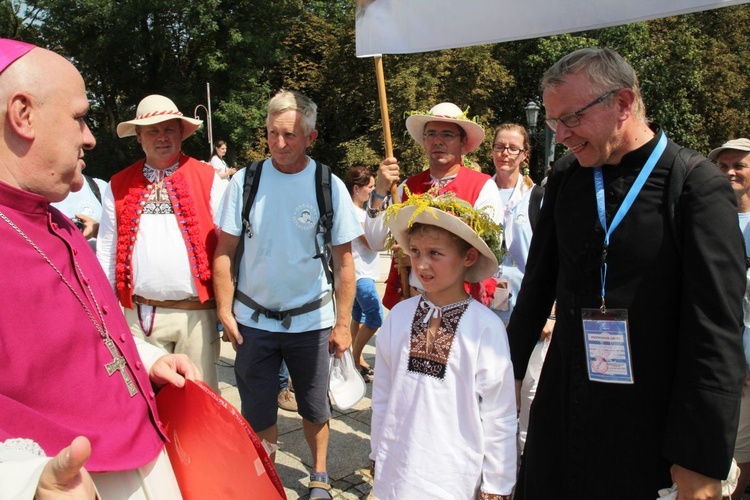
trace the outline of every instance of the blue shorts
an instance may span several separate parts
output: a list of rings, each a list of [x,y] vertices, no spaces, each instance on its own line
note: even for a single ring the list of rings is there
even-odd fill
[[[356,294],[352,311],[352,320],[365,325],[373,329],[379,329],[383,322],[383,317],[380,298],[378,294],[374,280],[371,278],[360,278],[356,283]]]
[[[271,332],[253,328],[240,324],[239,330],[243,338],[243,344],[238,345],[235,362],[235,372],[241,403],[241,413],[257,433],[276,425],[278,411],[277,400],[279,389],[279,370],[283,359],[286,363],[294,384],[295,394],[298,405],[298,413],[306,420],[315,424],[327,423],[331,416],[331,409],[328,397],[329,359],[328,343],[331,332],[330,328],[299,333]]]

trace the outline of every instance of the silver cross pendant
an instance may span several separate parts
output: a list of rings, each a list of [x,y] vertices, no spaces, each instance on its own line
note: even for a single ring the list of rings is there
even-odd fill
[[[125,358],[119,354],[115,345],[111,338],[108,337],[103,340],[113,357],[113,361],[105,365],[108,375],[112,376],[116,371],[120,371],[123,379],[127,387],[131,397],[135,396],[138,392],[136,387],[127,371],[127,364]]]

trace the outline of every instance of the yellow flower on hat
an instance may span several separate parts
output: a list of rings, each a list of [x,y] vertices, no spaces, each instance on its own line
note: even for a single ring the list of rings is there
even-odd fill
[[[387,243],[390,248],[397,241],[402,248],[407,248],[407,240],[408,229],[416,222],[439,227],[465,240],[480,252],[480,258],[467,275],[467,281],[476,282],[492,276],[507,252],[502,245],[503,231],[502,226],[493,221],[489,213],[489,207],[476,209],[450,191],[439,196],[434,189],[419,195],[413,195],[409,192],[408,187],[404,186],[405,192],[408,197],[405,202],[389,206],[385,211],[384,222],[391,231],[392,239]]]

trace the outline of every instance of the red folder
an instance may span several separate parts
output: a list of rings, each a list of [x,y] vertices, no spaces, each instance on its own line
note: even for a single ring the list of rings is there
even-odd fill
[[[168,438],[166,448],[184,500],[259,499],[265,500],[286,499],[284,488],[272,462],[255,433],[234,406],[218,395],[204,383],[187,381],[184,388],[167,385],[159,391],[156,400],[158,411]]]

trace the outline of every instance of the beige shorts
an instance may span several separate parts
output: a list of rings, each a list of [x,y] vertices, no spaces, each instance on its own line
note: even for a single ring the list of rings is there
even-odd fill
[[[743,394],[741,400],[740,415],[737,436],[735,445],[734,458],[738,464],[750,462],[750,387],[746,385],[743,389]]]
[[[215,309],[197,310],[187,310],[156,307],[151,334],[146,336],[141,326],[136,305],[136,309],[123,308],[126,319],[134,336],[144,339],[150,344],[158,346],[168,353],[182,353],[187,355],[201,370],[204,382],[218,392],[218,370],[216,364],[219,360],[220,350],[220,339],[217,327],[217,315]]]

